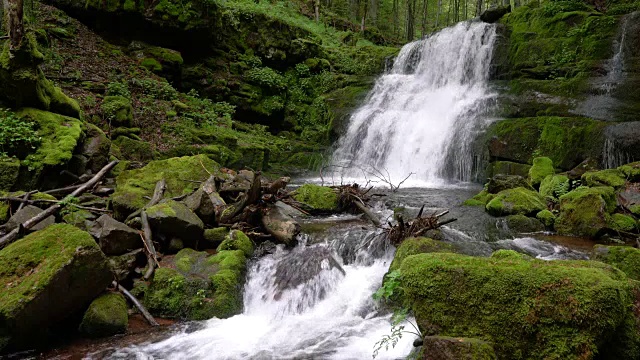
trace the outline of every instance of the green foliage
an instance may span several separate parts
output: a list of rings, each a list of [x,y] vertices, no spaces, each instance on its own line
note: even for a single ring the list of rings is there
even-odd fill
[[[560,197],[568,192],[570,187],[570,183],[568,177],[561,175],[548,175],[542,181],[540,185],[540,194],[547,199],[557,202],[559,197]]]
[[[270,68],[266,67],[256,68],[248,70],[245,74],[245,77],[250,81],[256,84],[264,87],[269,89],[273,91],[284,91],[286,88],[286,82],[284,77],[274,70]]]
[[[382,286],[373,294],[373,298],[378,301],[383,300],[390,300],[402,293],[401,283],[400,281],[401,273],[399,269],[396,269],[386,274],[385,279]]]
[[[152,97],[159,100],[173,100],[178,98],[178,91],[174,88],[164,79],[160,81],[152,79],[142,79],[134,78],[130,80],[131,86],[140,89],[143,93]]]
[[[8,156],[21,155],[36,148],[39,144],[41,139],[35,129],[36,124],[28,119],[24,119],[19,117],[13,112],[8,109],[4,109],[0,108],[0,158]]]
[[[127,84],[122,82],[112,82],[107,85],[106,94],[108,96],[120,96],[129,99],[131,96],[131,94]]]

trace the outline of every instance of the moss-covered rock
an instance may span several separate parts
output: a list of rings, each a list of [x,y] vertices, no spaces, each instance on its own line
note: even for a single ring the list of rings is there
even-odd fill
[[[634,182],[639,182],[640,180],[640,161],[623,165],[618,168],[626,178],[628,180]]]
[[[194,320],[205,320],[213,317],[226,318],[242,312],[242,291],[246,269],[246,259],[242,250],[224,250],[210,257],[206,252],[197,252],[191,249],[182,249],[175,257],[171,265],[158,269],[149,287],[145,292],[144,302],[148,309],[154,314],[167,317]]]
[[[592,237],[600,236],[601,230],[608,226],[610,219],[609,213],[615,209],[616,203],[615,194],[613,188],[607,187],[600,187],[592,188],[580,187],[560,197],[560,211],[555,222],[555,228],[558,233],[564,235],[572,235]]]
[[[192,243],[196,242],[203,237],[204,224],[200,218],[185,205],[174,200],[170,200],[150,207],[146,210],[150,225],[154,232],[169,239],[175,237],[187,242],[187,241]]]
[[[542,196],[546,199],[550,199],[556,201],[561,196],[565,194],[569,191],[570,185],[568,177],[563,175],[549,175],[544,178],[540,184],[539,191]]]
[[[111,196],[116,218],[123,219],[128,215],[138,209],[143,207],[148,201],[144,196],[152,196],[156,183],[164,178],[167,183],[167,189],[164,197],[173,197],[190,193],[198,188],[198,184],[192,181],[206,181],[210,176],[208,171],[215,174],[219,170],[219,165],[204,155],[186,157],[173,158],[151,162],[141,169],[123,171],[116,179],[116,192]]]
[[[495,175],[488,181],[487,186],[487,191],[492,194],[496,194],[501,191],[520,187],[531,190],[534,190],[529,183],[524,177],[516,175]]]
[[[228,228],[224,227],[219,227],[211,229],[204,229],[204,240],[215,247],[215,248],[222,243],[230,232]]]
[[[93,337],[104,337],[111,336],[116,334],[125,333],[128,327],[128,315],[126,302],[122,294],[118,293],[107,293],[100,296],[93,301],[85,313],[78,330],[83,334]]]
[[[133,108],[130,99],[123,96],[116,95],[114,96],[106,96],[103,101],[101,107],[105,117],[107,119],[116,127],[120,126],[129,127],[133,124]]]
[[[336,211],[338,207],[338,197],[336,193],[332,188],[311,184],[306,184],[295,190],[293,194],[294,199],[308,206],[310,209],[318,211]]]
[[[615,188],[619,188],[625,185],[626,181],[623,172],[617,169],[608,169],[595,172],[587,172],[583,174],[581,178],[584,184],[591,187],[600,186],[609,186]]]
[[[611,216],[609,224],[610,228],[616,231],[633,232],[638,229],[638,222],[631,216],[623,214],[618,214],[618,213]]]
[[[456,252],[456,247],[452,244],[447,243],[440,241],[434,240],[430,238],[422,237],[416,238],[413,237],[404,239],[394,254],[394,258],[389,268],[389,272],[399,269],[404,259],[411,255],[426,253],[453,252]]]
[[[512,255],[483,258],[446,253],[413,255],[406,258],[400,267],[402,287],[408,304],[414,312],[417,323],[423,331],[436,331],[442,336],[478,338],[493,343],[498,359],[588,359],[597,354],[605,358],[635,358],[640,356],[640,339],[636,330],[637,323],[632,307],[635,297],[633,284],[621,271],[599,262],[581,261],[547,261],[525,258],[513,251],[501,251]]]
[[[635,248],[628,246],[614,246],[596,245],[593,250],[592,257],[595,260],[601,261],[622,270],[627,276],[635,280],[640,280],[640,249]]]
[[[539,187],[541,182],[548,176],[554,174],[555,172],[553,165],[553,161],[547,157],[538,157],[533,159],[533,164],[529,171],[529,179],[531,183],[535,188]]]
[[[17,182],[20,166],[20,161],[15,158],[0,158],[0,190],[11,190]]]
[[[487,203],[486,208],[487,212],[494,216],[499,216],[520,214],[523,215],[534,215],[538,212],[546,208],[546,204],[541,196],[537,192],[520,187],[514,189],[504,190],[497,194],[492,200]]]
[[[46,339],[50,330],[68,317],[82,312],[93,298],[99,295],[113,280],[105,257],[92,237],[87,233],[67,224],[57,224],[29,235],[8,246],[0,251],[0,298],[0,337],[10,337],[12,346],[16,348],[32,347]]]
[[[512,231],[520,233],[526,233],[539,232],[544,230],[545,228],[543,223],[535,218],[528,217],[523,215],[511,215],[506,218],[506,223],[509,229]]]
[[[548,228],[552,228],[555,222],[556,218],[556,217],[552,212],[547,209],[537,212],[536,217],[537,219]]]
[[[96,216],[92,213],[85,210],[77,209],[77,210],[69,212],[63,215],[62,220],[66,223],[78,227],[78,228],[86,231],[91,225],[92,221],[96,219]]]
[[[220,252],[226,250],[241,250],[247,258],[251,257],[253,255],[254,247],[253,243],[249,237],[239,230],[231,230],[226,236],[224,240],[217,248],[217,251]]]
[[[482,340],[470,338],[435,336],[426,336],[423,341],[422,349],[422,353],[418,360],[455,360],[496,360],[496,355],[491,344]]]
[[[495,196],[495,194],[491,194],[486,190],[482,190],[482,191],[475,195],[471,198],[464,201],[462,205],[471,206],[480,206],[485,207],[488,202],[492,200]]]
[[[126,136],[120,136],[113,142],[120,150],[120,154],[122,159],[133,161],[146,162],[152,160],[154,157],[154,152],[150,143],[140,140],[132,139]]]

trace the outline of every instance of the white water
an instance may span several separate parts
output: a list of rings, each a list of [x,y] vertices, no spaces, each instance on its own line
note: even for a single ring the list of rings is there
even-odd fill
[[[334,155],[334,168],[345,178],[375,180],[386,179],[396,184],[412,173],[410,180],[411,185],[441,186],[453,180],[468,181],[473,179],[476,159],[471,148],[475,136],[490,119],[485,115],[494,103],[495,95],[487,86],[496,35],[495,25],[478,22],[463,22],[453,27],[445,29],[425,39],[408,44],[403,47],[390,72],[378,79],[366,102],[351,118],[347,132],[341,139]]]
[[[335,239],[333,246],[337,247],[351,242],[357,254],[355,262],[344,266],[345,275],[335,268],[331,269],[326,261],[322,261],[322,269],[317,276],[293,289],[281,291],[275,283],[278,265],[292,266],[290,254],[298,259],[306,249],[332,248],[326,243],[305,247],[304,243],[290,253],[280,249],[274,254],[265,256],[251,267],[245,287],[244,313],[225,320],[213,319],[207,321],[203,329],[191,333],[183,332],[161,342],[122,349],[110,356],[115,359],[129,358],[144,359],[331,359],[371,359],[375,343],[391,332],[390,315],[379,313],[372,296],[379,286],[392,258],[392,252],[385,252],[381,258],[373,257],[381,243],[368,243],[369,236],[355,238],[347,231],[342,239]],[[412,349],[413,336],[405,335],[394,349],[382,350],[376,359],[404,359]]]

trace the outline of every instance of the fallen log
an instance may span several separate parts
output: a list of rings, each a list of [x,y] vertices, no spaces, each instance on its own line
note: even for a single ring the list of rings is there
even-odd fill
[[[115,282],[111,283],[124,295],[128,298],[131,302],[140,312],[146,320],[151,326],[160,326],[157,322],[153,317],[139,301],[128,291],[123,287]]]
[[[97,184],[119,161],[116,160],[111,162],[101,169],[94,177],[84,184],[79,187],[69,195],[64,198],[23,223],[15,229],[8,233],[0,239],[0,249],[1,249],[18,239],[21,233],[20,229],[29,230],[43,220],[59,211],[64,205],[69,203],[74,198],[83,193]]]
[[[361,212],[365,214],[369,219],[376,227],[380,227],[381,226],[381,222],[375,214],[368,208],[365,205],[358,201],[354,201],[354,203],[353,203]]]
[[[18,212],[23,208],[25,204],[26,200],[28,200],[31,195],[37,192],[38,191],[32,191],[25,193],[22,198],[25,201],[21,202],[19,206],[16,211],[17,212]]]

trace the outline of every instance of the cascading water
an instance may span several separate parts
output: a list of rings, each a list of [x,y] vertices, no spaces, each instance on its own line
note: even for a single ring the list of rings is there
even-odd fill
[[[366,102],[351,118],[347,132],[340,140],[334,155],[334,165],[340,175],[352,178],[374,177],[379,176],[396,183],[413,173],[412,179],[434,185],[441,184],[449,180],[471,181],[474,176],[474,156],[471,145],[478,131],[490,120],[487,114],[495,102],[495,94],[487,87],[496,36],[496,26],[480,22],[463,22],[453,27],[445,29],[425,39],[404,45],[390,72],[378,79]]]

